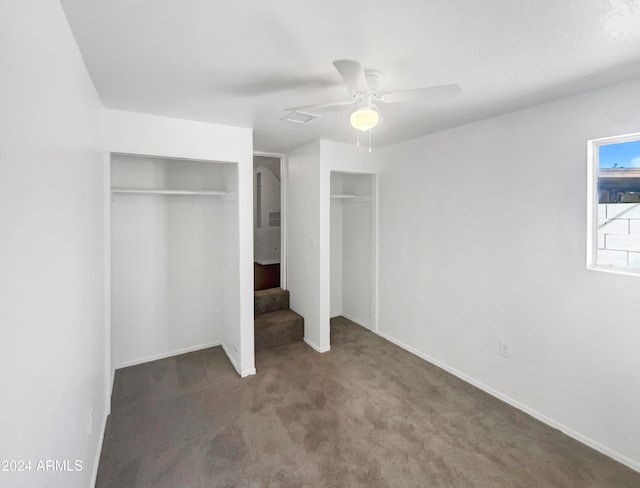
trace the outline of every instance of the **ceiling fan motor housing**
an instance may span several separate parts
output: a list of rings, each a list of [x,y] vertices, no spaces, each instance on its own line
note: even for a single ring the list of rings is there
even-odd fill
[[[367,81],[368,87],[368,91],[366,95],[370,95],[377,96],[381,92],[383,84],[383,77],[381,73],[377,71],[371,70],[365,70],[365,76]]]

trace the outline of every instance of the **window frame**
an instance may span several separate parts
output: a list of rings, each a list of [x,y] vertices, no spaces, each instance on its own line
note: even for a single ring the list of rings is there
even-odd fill
[[[587,166],[588,170],[587,177],[587,239],[586,266],[588,270],[598,271],[623,275],[640,277],[640,269],[617,267],[597,264],[598,250],[599,214],[598,212],[599,196],[598,190],[599,172],[599,150],[600,146],[627,142],[640,141],[640,131],[635,133],[592,139],[587,140]]]

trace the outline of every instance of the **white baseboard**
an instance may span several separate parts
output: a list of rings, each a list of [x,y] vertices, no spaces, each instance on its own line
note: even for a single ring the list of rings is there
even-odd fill
[[[347,319],[368,330],[371,330],[371,327],[364,321],[348,314],[343,312],[341,315]]]
[[[396,345],[430,363],[435,365],[453,375],[493,396],[498,399],[550,426],[561,431],[570,437],[623,464],[636,471],[640,472],[640,462],[635,461],[595,441],[584,435],[577,432],[533,409],[488,386],[481,382],[427,355],[387,334],[379,331],[377,334]]]
[[[95,487],[96,482],[98,473],[99,465],[103,444],[107,423],[108,418],[109,414],[104,414],[101,429],[99,436],[97,450],[94,462],[91,487]],[[109,404],[112,397],[109,397]]]
[[[240,375],[242,378],[256,374],[256,370],[257,369],[253,368],[242,372]]]
[[[303,338],[303,339],[305,343],[315,350],[316,351],[320,353],[324,353],[330,351],[330,346],[327,346],[323,348],[320,347],[314,343],[306,337]]]
[[[193,346],[158,354],[124,362],[117,365],[115,369],[119,369],[135,365],[183,354],[221,345],[221,341],[216,341],[208,343]]]
[[[242,377],[242,373],[239,365],[236,361],[234,357],[230,352],[230,349],[228,345],[223,342],[221,345],[227,357],[238,374]]]
[[[244,371],[242,371],[239,365],[236,361],[234,357],[230,352],[229,348],[225,343],[221,343],[222,347],[229,360],[234,368],[241,378],[257,374],[255,367]]]

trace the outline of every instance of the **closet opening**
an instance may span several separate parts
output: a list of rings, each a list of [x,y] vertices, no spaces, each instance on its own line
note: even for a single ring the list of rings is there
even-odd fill
[[[358,174],[332,171],[330,183],[331,193],[330,224],[330,318],[343,317],[370,330],[376,330],[376,221],[376,176],[372,174]]]
[[[239,346],[240,305],[239,301],[238,184],[238,163],[176,159],[112,153],[110,164],[111,194],[111,356],[114,369],[219,345],[226,341],[235,349]]]
[[[254,291],[278,288],[286,289],[284,281],[285,271],[283,261],[283,243],[284,237],[283,226],[283,204],[284,190],[282,182],[283,176],[283,157],[276,155],[259,155],[255,154],[253,159],[254,181]]]

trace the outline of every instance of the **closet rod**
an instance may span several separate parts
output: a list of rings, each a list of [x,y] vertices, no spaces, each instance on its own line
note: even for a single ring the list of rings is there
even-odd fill
[[[133,189],[115,188],[111,188],[112,193],[119,193],[142,194],[155,194],[178,195],[225,195],[231,193],[224,191],[190,190],[180,190],[158,189]]]

